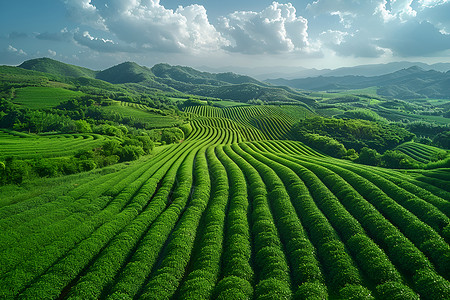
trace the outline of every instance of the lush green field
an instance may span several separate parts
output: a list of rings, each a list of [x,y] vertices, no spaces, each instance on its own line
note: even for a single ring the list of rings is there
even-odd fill
[[[156,128],[165,127],[169,127],[180,124],[181,120],[177,119],[172,116],[163,115],[160,110],[151,108],[144,105],[137,104],[133,103],[121,102],[114,102],[114,104],[110,106],[106,106],[102,108],[106,111],[120,114],[121,116],[130,118],[134,120],[143,122],[148,123],[151,127]]]
[[[41,136],[20,134],[20,136],[0,130],[0,160],[3,160],[7,157],[15,157],[23,159],[28,159],[45,158],[70,156],[81,150],[91,149],[99,146],[105,141],[105,137],[95,134],[59,134],[47,136]]]
[[[67,100],[74,99],[83,95],[83,93],[69,90],[57,87],[24,87],[16,90],[15,95],[13,102],[20,105],[25,106],[32,109],[49,108],[56,106],[62,102]]]
[[[436,161],[444,158],[448,156],[448,151],[438,148],[418,143],[411,142],[407,142],[402,144],[395,148],[397,150],[409,156],[415,160],[422,163],[428,163],[431,161]]]
[[[289,132],[293,124],[299,120],[312,115],[312,113],[302,106],[291,105],[269,106],[236,106],[221,108],[206,106],[190,106],[185,111],[194,119],[198,117],[215,118],[223,118],[231,121],[237,124],[258,132],[250,135],[246,135],[245,139],[250,141],[261,139],[282,139],[289,138]]]
[[[24,189],[12,196],[9,189],[0,189],[4,205],[0,209],[0,257],[0,297],[6,299],[134,299],[420,299],[444,299],[450,295],[450,192],[440,184],[450,180],[449,171],[416,171],[412,176],[392,170],[366,166],[327,157],[298,142],[266,139],[271,130],[262,131],[251,125],[256,113],[246,115],[239,111],[224,110],[204,112],[215,116],[195,117],[192,121],[193,131],[185,142],[165,147],[154,157],[102,175],[76,176],[60,186],[56,185],[34,194]],[[289,118],[269,107],[272,126],[281,130],[283,117],[288,122]]]
[[[49,74],[9,67],[0,67],[0,125],[8,129],[0,130],[0,188],[0,299],[383,299],[450,299],[450,174],[448,154],[437,148],[409,141],[415,136],[404,128],[415,128],[417,140],[442,146],[449,134],[446,125],[413,123],[427,113],[428,119],[443,122],[445,108],[426,103],[376,98],[377,88],[329,93],[312,93],[307,97],[288,88],[272,87],[245,76],[199,72],[193,69],[160,64],[151,69],[132,63],[126,63],[98,72],[45,59],[29,61],[22,67],[53,73]],[[415,160],[413,166],[430,169],[391,169],[358,164],[351,161],[371,164],[370,158],[381,159]],[[231,101],[216,101],[217,106],[208,105],[213,97],[271,103],[280,105],[244,105]],[[336,154],[349,160],[333,158],[323,153]],[[317,114],[338,117],[334,119],[319,118]],[[46,109],[73,98],[56,109]],[[81,92],[71,92],[68,87],[76,88]],[[403,122],[396,125],[390,124],[391,120]],[[313,149],[293,138],[318,148]]]

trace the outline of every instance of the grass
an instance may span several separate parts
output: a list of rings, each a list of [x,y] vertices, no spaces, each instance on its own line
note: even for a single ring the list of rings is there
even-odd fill
[[[133,107],[129,106],[115,105],[108,106],[102,107],[106,111],[118,113],[125,117],[128,117],[138,121],[146,122],[152,127],[156,128],[165,127],[170,127],[180,123],[180,121],[172,116],[166,116],[150,112]]]
[[[223,101],[213,101],[213,104],[217,104],[217,105],[226,107],[239,106],[245,106],[249,105],[249,104],[241,102],[231,101],[225,100],[221,100]]]
[[[16,90],[16,94],[13,102],[20,105],[28,108],[35,109],[50,108],[56,106],[62,102],[79,97],[85,94],[81,92],[68,90],[63,88],[55,87],[24,87]]]

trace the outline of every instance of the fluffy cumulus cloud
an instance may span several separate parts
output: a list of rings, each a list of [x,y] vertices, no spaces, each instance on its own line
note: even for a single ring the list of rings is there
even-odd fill
[[[401,57],[428,55],[449,49],[450,27],[450,0],[311,0],[305,5],[275,2],[260,11],[238,11],[211,21],[204,6],[193,4],[175,9],[168,9],[157,0],[62,0],[66,5],[70,16],[79,23],[80,29],[62,30],[56,33],[45,32],[33,36],[40,40],[72,42],[100,53],[139,53],[143,55],[147,53],[172,53],[200,55],[206,53],[241,53],[251,55],[281,54],[318,56],[322,53],[331,53],[343,57],[368,57],[373,58],[391,55]]]
[[[449,42],[450,22],[448,16],[450,12],[450,0],[373,0],[367,1],[317,0],[307,5],[307,10],[314,15],[327,15],[338,18],[330,30],[325,30],[317,37],[321,44],[341,56],[366,57],[378,57],[388,54],[401,57],[424,55],[431,55],[450,48]]]
[[[72,33],[68,31],[68,29],[67,28],[63,28],[58,32],[54,33],[56,32],[49,33],[49,32],[40,33],[36,34],[36,38],[41,40],[54,41],[67,41],[71,40],[72,36]]]
[[[260,12],[242,11],[233,13],[225,17],[221,18],[219,28],[230,40],[232,44],[226,49],[233,51],[250,54],[263,53],[275,53],[307,50],[309,45],[308,40],[308,23],[305,18],[296,15],[296,8],[291,4],[282,4],[274,2],[270,6]]]
[[[8,53],[14,54],[26,56],[27,54],[26,52],[21,49],[18,49],[12,46],[13,45],[8,45],[7,49],[6,49]]]
[[[124,0],[104,1],[72,0],[70,5],[77,11],[75,15],[87,13],[86,25],[94,23],[109,33],[115,35],[117,39],[127,44],[127,49],[144,50],[152,50],[166,52],[172,52],[216,50],[228,44],[227,42],[209,21],[204,7],[200,5],[191,5],[173,10],[167,9],[157,0]],[[93,46],[93,49],[99,49],[99,46],[104,46],[108,43],[101,44],[102,40],[91,39],[86,34],[77,35],[77,41],[86,46]],[[107,49],[114,49],[109,44]],[[124,50],[119,47],[114,48],[118,50]]]
[[[442,51],[450,49],[450,35],[443,34],[432,24],[425,21],[421,22],[411,21],[401,25],[388,32],[379,40],[379,44],[384,47],[391,49],[396,56],[425,56]]]

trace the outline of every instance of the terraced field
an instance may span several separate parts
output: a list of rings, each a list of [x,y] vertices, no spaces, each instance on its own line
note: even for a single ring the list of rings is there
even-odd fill
[[[257,128],[243,115],[232,116],[233,110],[223,109],[208,118],[197,118],[192,122],[193,132],[183,143],[167,147],[152,159],[62,190],[55,189],[0,208],[0,299],[328,299],[446,299],[450,294],[450,192],[442,187],[396,171],[360,165],[327,157],[298,142],[283,140],[266,140],[269,133]],[[440,170],[434,176],[447,183],[450,179],[448,170]]]
[[[19,157],[23,159],[58,157],[69,156],[73,155],[80,150],[86,150],[94,148],[104,143],[105,137],[95,134],[62,134],[47,136],[36,136],[15,132],[9,132],[0,130],[0,159],[7,157]]]
[[[311,115],[311,112],[302,106],[288,105],[282,106],[238,106],[221,108],[206,106],[191,106],[186,109],[186,112],[191,115],[191,118],[195,119],[199,117],[214,118],[224,118],[232,121],[247,128],[256,129],[259,133],[255,134],[256,139],[281,139],[291,138],[289,132],[293,124],[299,120]],[[255,138],[246,137],[248,141],[255,140]]]
[[[73,91],[66,89],[55,87],[24,87],[16,90],[16,94],[13,100],[14,103],[33,109],[46,108],[50,108],[56,106],[62,102],[70,99],[74,99],[84,95],[82,92],[77,91]]]
[[[180,120],[173,117],[160,114],[160,110],[156,109],[140,104],[126,102],[114,101],[114,104],[110,106],[106,106],[102,107],[105,111],[117,113],[124,117],[127,117],[131,119],[149,124],[153,128],[171,127],[180,124],[181,122]]]
[[[400,145],[395,149],[407,155],[416,161],[422,163],[428,163],[431,161],[435,161],[439,159],[443,159],[444,157],[448,155],[445,150],[431,146],[413,142],[408,142]]]

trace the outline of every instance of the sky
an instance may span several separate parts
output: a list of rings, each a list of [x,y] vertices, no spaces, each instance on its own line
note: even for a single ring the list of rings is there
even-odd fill
[[[450,62],[450,0],[303,0],[281,1],[251,0],[67,0],[1,0],[0,5],[0,64],[15,65],[32,58],[46,57],[97,70],[104,69],[125,61],[133,61],[149,67],[162,62],[196,67],[205,66],[212,68],[263,68],[280,70],[284,68],[331,68],[398,61],[418,61],[428,63]]]

